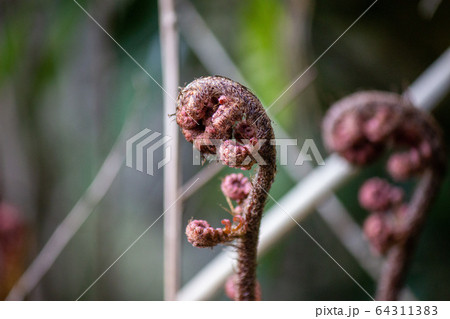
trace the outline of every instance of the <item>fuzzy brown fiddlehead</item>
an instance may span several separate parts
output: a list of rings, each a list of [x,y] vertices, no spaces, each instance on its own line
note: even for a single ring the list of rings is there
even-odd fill
[[[377,178],[368,181],[360,188],[359,197],[361,205],[371,212],[364,225],[364,233],[377,253],[386,254],[387,258],[379,281],[377,295],[377,300],[396,300],[403,284],[415,245],[433,199],[438,191],[445,168],[445,154],[440,129],[433,119],[427,114],[417,109],[405,98],[396,94],[372,91],[356,93],[337,102],[330,108],[323,122],[323,134],[326,145],[355,165],[363,166],[375,160],[388,148],[399,150],[390,155],[387,164],[387,170],[394,180],[400,181],[416,177],[421,178],[408,204],[403,202],[403,191],[384,180]]]
[[[255,163],[259,167],[256,174],[250,183],[242,174],[236,174],[226,177],[222,184],[222,190],[229,200],[235,200],[238,206],[232,208],[234,224],[227,220],[222,221],[224,228],[213,228],[205,221],[190,221],[186,231],[188,239],[194,246],[209,247],[235,240],[238,251],[238,266],[235,283],[236,291],[233,295],[236,300],[256,300],[256,261],[260,222],[268,193],[276,173],[276,147],[270,143],[274,136],[270,120],[261,103],[249,90],[240,84],[224,77],[213,76],[200,78],[192,82],[182,89],[178,97],[176,119],[187,141],[191,142],[203,155],[215,155],[222,164],[249,171]]]

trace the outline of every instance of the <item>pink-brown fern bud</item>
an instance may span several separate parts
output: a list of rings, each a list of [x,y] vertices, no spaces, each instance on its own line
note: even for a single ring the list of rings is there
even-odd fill
[[[334,129],[333,134],[329,140],[330,147],[338,151],[344,150],[364,139],[364,136],[361,130],[361,127],[363,123],[361,117],[355,112],[348,112],[339,119],[335,125]]]
[[[241,173],[237,174],[231,174],[226,176],[222,181],[221,185],[221,189],[225,196],[229,197],[231,199],[239,202],[245,199],[249,195],[251,188],[251,184],[247,177],[246,177]]]
[[[237,277],[236,275],[233,275],[229,276],[225,284],[225,292],[228,297],[232,300],[237,300],[236,285]],[[261,301],[261,295],[262,297],[261,288],[259,283],[257,280],[255,287],[255,301]]]
[[[20,213],[15,207],[0,202],[0,300],[4,299],[9,291],[16,282],[22,273],[27,249],[26,227],[25,222]]]
[[[203,220],[193,220],[186,226],[186,233],[188,241],[195,247],[213,247],[221,243],[233,240],[227,236],[223,229],[219,228],[215,228],[211,227],[207,221]]]
[[[177,123],[184,129],[189,129],[187,130],[193,129],[197,127],[198,123],[183,107],[177,115]]]
[[[212,140],[211,141],[210,136],[208,133],[204,132],[196,136],[193,142],[194,147],[198,150],[203,154],[215,154],[216,152],[216,146]]]
[[[377,254],[385,254],[388,249],[395,243],[393,234],[393,230],[386,217],[383,213],[373,213],[365,220],[363,228],[364,233],[370,242],[372,247]]]
[[[187,141],[192,143],[195,140],[202,134],[202,130],[196,129],[182,129],[182,133],[183,133]]]
[[[248,144],[243,145],[231,140],[227,140],[220,145],[218,152],[221,163],[234,168],[240,168],[244,170],[249,170],[256,162],[252,156],[252,145]]]
[[[215,228],[211,227],[207,221],[203,220],[194,220],[190,221],[186,228],[186,233],[188,241],[195,247],[199,247],[203,248],[208,247],[213,247],[220,244],[232,241],[237,238],[245,234],[245,229],[243,221],[240,216],[235,216],[233,221],[239,223],[234,227],[230,220],[224,219],[221,223],[226,227],[222,228]]]
[[[382,153],[384,140],[389,137],[396,127],[399,116],[397,109],[390,107],[401,101],[397,95],[378,92],[363,92],[356,93],[337,102],[330,108],[323,122],[323,132],[325,144],[329,149],[337,152],[353,164],[360,165],[364,165],[374,160]]]
[[[385,180],[378,178],[372,178],[364,183],[359,192],[359,201],[362,207],[370,211],[387,211],[395,205],[397,205],[401,203],[403,199],[403,191],[399,188],[393,186]]]
[[[386,105],[382,105],[375,109],[375,113],[364,122],[362,129],[366,138],[370,141],[374,143],[381,142],[387,138],[395,129],[399,119],[399,114],[393,109]]]
[[[2,203],[0,203],[0,248],[2,252],[7,254],[11,251],[15,251],[24,243],[25,227],[25,223],[21,215],[17,209],[12,206]]]
[[[397,180],[405,180],[422,171],[425,167],[425,160],[421,158],[419,151],[413,148],[409,152],[393,154],[389,159],[387,165],[387,169],[393,178]]]

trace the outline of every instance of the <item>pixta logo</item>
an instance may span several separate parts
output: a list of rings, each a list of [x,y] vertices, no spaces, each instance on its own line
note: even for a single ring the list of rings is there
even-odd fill
[[[154,152],[161,147],[162,147],[173,138],[166,136],[161,136],[162,134],[158,132],[153,132],[149,129],[145,129],[127,140],[126,145],[126,166],[137,170],[144,173],[144,167],[146,174],[154,176]],[[167,146],[164,150],[164,158],[157,163],[157,169],[161,168],[169,162],[171,158],[171,149]]]
[[[326,165],[321,154],[313,139],[305,139],[301,145],[297,139],[273,139],[269,141],[271,145],[277,146],[277,155],[280,166],[287,166],[289,165],[300,166],[307,162],[315,162],[318,166]],[[217,139],[197,139],[194,147],[193,145],[193,165],[202,165],[206,160],[212,162],[220,162],[220,155],[215,154],[204,156],[198,151],[197,147],[214,147],[215,150],[220,150],[220,146],[223,144],[223,140]],[[241,140],[242,143],[237,143],[237,141],[233,139],[234,145],[241,145],[240,152],[249,154],[242,162],[244,164],[252,162],[252,161],[262,166],[267,165],[266,163],[259,153],[260,148],[267,140],[261,139],[253,143],[247,140]],[[288,153],[290,146],[298,150],[295,158],[289,157]]]
[[[126,141],[126,166],[147,174],[153,176],[155,165],[159,170],[171,160],[171,150],[169,145],[166,145],[172,138],[168,136],[163,136],[158,132],[153,132],[149,129],[144,129]],[[275,145],[277,150],[279,165],[284,166],[291,165],[300,166],[307,162],[316,162],[317,165],[326,165],[316,145],[312,139],[305,139],[299,151],[294,158],[288,156],[288,151],[289,147],[294,147],[298,149],[299,143],[298,139],[274,139],[269,141],[271,145]],[[249,141],[233,141],[236,145],[240,145],[246,149],[240,149],[249,155],[240,164],[253,162],[259,165],[267,165],[259,153],[260,148],[267,141],[262,139],[252,143]],[[203,165],[205,161],[220,162],[220,155],[216,154],[212,154],[204,156],[193,146],[193,165]],[[204,139],[200,139],[195,142],[197,147],[202,146],[213,147],[216,151],[219,150],[224,140]],[[154,152],[164,146],[164,158],[155,164]]]

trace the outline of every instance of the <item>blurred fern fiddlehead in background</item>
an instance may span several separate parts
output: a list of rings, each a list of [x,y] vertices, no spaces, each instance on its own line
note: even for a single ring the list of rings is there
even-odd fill
[[[3,202],[0,200],[0,300],[4,300],[10,290],[21,275],[23,271],[26,259],[27,248],[27,227],[22,215],[17,208]]]
[[[377,300],[396,300],[405,280],[408,265],[411,259],[415,245],[426,218],[426,214],[441,183],[445,166],[445,155],[440,129],[429,115],[417,109],[405,98],[397,94],[372,91],[356,93],[337,102],[330,108],[323,122],[323,132],[326,145],[355,165],[363,166],[376,160],[388,147],[401,150],[390,155],[387,164],[387,170],[394,181],[402,181],[419,176],[418,185],[408,202],[404,202],[404,195],[401,189],[380,178],[369,179],[361,188],[359,194],[360,205],[371,212],[364,225],[364,232],[376,253],[386,254],[387,258],[379,281],[377,295]]]
[[[271,122],[259,100],[246,88],[240,84],[224,77],[214,76],[200,78],[187,85],[178,95],[176,119],[187,141],[191,142],[202,155],[216,155],[220,162],[230,167],[250,170],[254,164],[258,164],[258,170],[251,182],[241,174],[232,174],[224,179],[221,187],[230,204],[234,224],[228,220],[223,220],[224,228],[212,228],[207,221],[194,220],[189,223],[186,229],[188,240],[196,247],[210,247],[235,240],[238,251],[238,261],[237,274],[230,279],[227,285],[227,294],[236,300],[260,300],[260,293],[256,281],[256,268],[257,248],[260,223],[267,196],[276,173],[276,151],[271,142],[274,138]],[[231,200],[237,201],[237,208],[232,207]]]

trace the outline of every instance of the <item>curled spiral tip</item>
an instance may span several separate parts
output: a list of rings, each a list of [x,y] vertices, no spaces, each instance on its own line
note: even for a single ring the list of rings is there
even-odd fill
[[[398,95],[379,92],[360,92],[351,95],[333,104],[326,116],[323,123],[324,138],[326,146],[330,149],[339,153],[352,163],[359,165],[364,165],[372,161],[381,154],[384,149],[383,144],[384,139],[390,135],[394,129],[399,117],[397,110],[390,105],[398,104],[401,99]]]
[[[402,96],[392,93],[370,91],[356,93],[344,98],[332,105],[323,122],[323,132],[325,144],[330,150],[338,152],[349,161],[357,165],[364,165],[374,160],[381,155],[386,146],[392,144],[398,147],[408,147],[410,151],[398,158],[394,157],[392,165],[394,175],[411,177],[413,174],[420,173],[422,168],[427,167],[433,153],[441,153],[440,132],[432,118],[427,114],[415,108]],[[402,164],[406,164],[406,170]]]
[[[273,131],[270,124],[270,120],[267,116],[259,100],[246,88],[238,83],[223,77],[216,76],[200,78],[188,84],[179,94],[177,101],[176,121],[187,141],[193,143],[195,148],[203,154],[217,155],[222,163],[231,167],[248,170],[257,162],[250,156],[257,141],[261,139],[270,140],[273,136]],[[266,145],[261,148],[262,153],[271,151],[270,145]]]
[[[232,174],[228,175],[222,180],[221,187],[223,194],[233,200],[237,201],[241,201],[248,197],[251,190],[251,182],[241,173],[237,174]]]
[[[361,206],[372,212],[364,223],[364,232],[374,250],[381,254],[387,253],[388,257],[380,280],[377,299],[382,300],[395,300],[401,288],[408,262],[412,253],[415,241],[424,223],[427,211],[439,187],[445,167],[445,155],[442,137],[439,127],[429,115],[417,109],[405,98],[397,94],[373,91],[355,93],[335,103],[326,114],[323,124],[323,133],[325,143],[329,149],[335,151],[355,165],[365,165],[377,159],[388,146],[401,151],[391,154],[387,162],[387,170],[394,180],[405,180],[418,175],[421,179],[408,204],[402,203],[404,195],[402,190],[381,179],[371,179],[362,186],[358,195]]]

